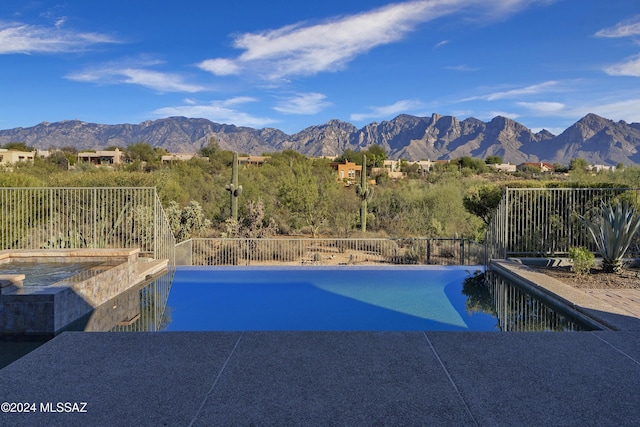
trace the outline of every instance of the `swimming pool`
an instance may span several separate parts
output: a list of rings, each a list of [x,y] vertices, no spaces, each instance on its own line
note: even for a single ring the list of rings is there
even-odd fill
[[[463,282],[481,267],[465,266],[458,267],[417,266],[400,268],[385,267],[311,267],[289,268],[259,267],[180,267],[176,270],[167,303],[168,319],[166,331],[256,331],[299,330],[332,331],[406,331],[419,330],[442,331],[498,331],[497,320],[494,314],[468,308],[467,298],[462,292]]]

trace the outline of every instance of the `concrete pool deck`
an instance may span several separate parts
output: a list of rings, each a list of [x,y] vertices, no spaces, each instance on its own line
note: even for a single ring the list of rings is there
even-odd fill
[[[638,425],[640,421],[640,332],[601,331],[566,333],[395,332],[279,332],[98,333],[66,332],[0,371],[0,402],[35,403],[37,413],[0,413],[0,425],[171,425],[355,425]],[[87,411],[80,413],[44,413],[41,409],[58,408],[58,402],[69,402],[68,408]]]

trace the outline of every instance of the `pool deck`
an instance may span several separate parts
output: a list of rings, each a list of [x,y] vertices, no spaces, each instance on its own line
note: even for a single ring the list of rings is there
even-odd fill
[[[562,298],[617,330],[569,333],[501,332],[184,332],[148,333],[65,332],[0,371],[0,402],[35,403],[36,413],[0,413],[0,425],[79,425],[166,425],[170,426],[251,425],[395,425],[493,426],[498,425],[640,425],[640,321],[630,308],[600,296],[563,287],[561,283],[534,276],[531,270],[510,264],[504,267],[559,293]],[[81,413],[50,412],[58,408],[85,411]]]
[[[0,413],[0,424],[7,425],[138,425],[199,426],[222,425],[450,425],[454,426],[535,425],[638,425],[640,421],[640,332],[597,332],[563,333],[355,332],[280,332],[100,333],[66,332],[0,371],[0,402],[35,402],[37,413]],[[57,409],[57,402],[77,403],[83,413],[42,413],[41,404]]]

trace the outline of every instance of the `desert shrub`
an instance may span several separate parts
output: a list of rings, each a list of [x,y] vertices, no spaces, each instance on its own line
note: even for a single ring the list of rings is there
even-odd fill
[[[214,249],[211,256],[208,261],[208,265],[238,265],[241,258],[242,249],[238,242],[231,241],[229,242],[224,242],[219,246]]]
[[[251,260],[289,262],[296,261],[302,258],[304,250],[301,244],[295,241],[290,240],[276,241],[270,240],[268,241],[254,240],[255,248],[250,252]]]
[[[569,250],[569,256],[572,262],[572,268],[574,272],[578,275],[585,275],[589,273],[591,268],[594,266],[594,254],[586,248],[580,247],[571,247]]]

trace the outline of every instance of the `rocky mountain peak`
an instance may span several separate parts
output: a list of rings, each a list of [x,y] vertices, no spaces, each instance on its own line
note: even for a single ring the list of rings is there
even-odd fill
[[[590,113],[556,137],[545,129],[536,133],[510,118],[498,116],[487,123],[472,117],[460,121],[457,117],[434,113],[429,117],[420,117],[403,114],[391,120],[369,124],[359,129],[350,123],[334,119],[322,125],[311,126],[293,135],[288,135],[275,128],[256,129],[216,123],[200,118],[173,117],[133,124],[109,125],[95,124],[74,120],[52,123],[43,122],[33,127],[0,130],[0,144],[16,141],[41,149],[46,149],[73,146],[81,150],[104,148],[110,146],[126,146],[134,142],[145,142],[172,152],[196,152],[213,139],[224,149],[259,155],[265,152],[273,152],[291,149],[310,156],[342,154],[346,149],[357,150],[366,149],[373,144],[380,145],[387,151],[389,158],[413,160],[432,159],[448,159],[466,156],[485,158],[490,155],[501,155],[506,162],[544,161],[568,164],[572,158],[581,157],[592,163],[611,164],[640,164],[640,123],[615,122]]]

